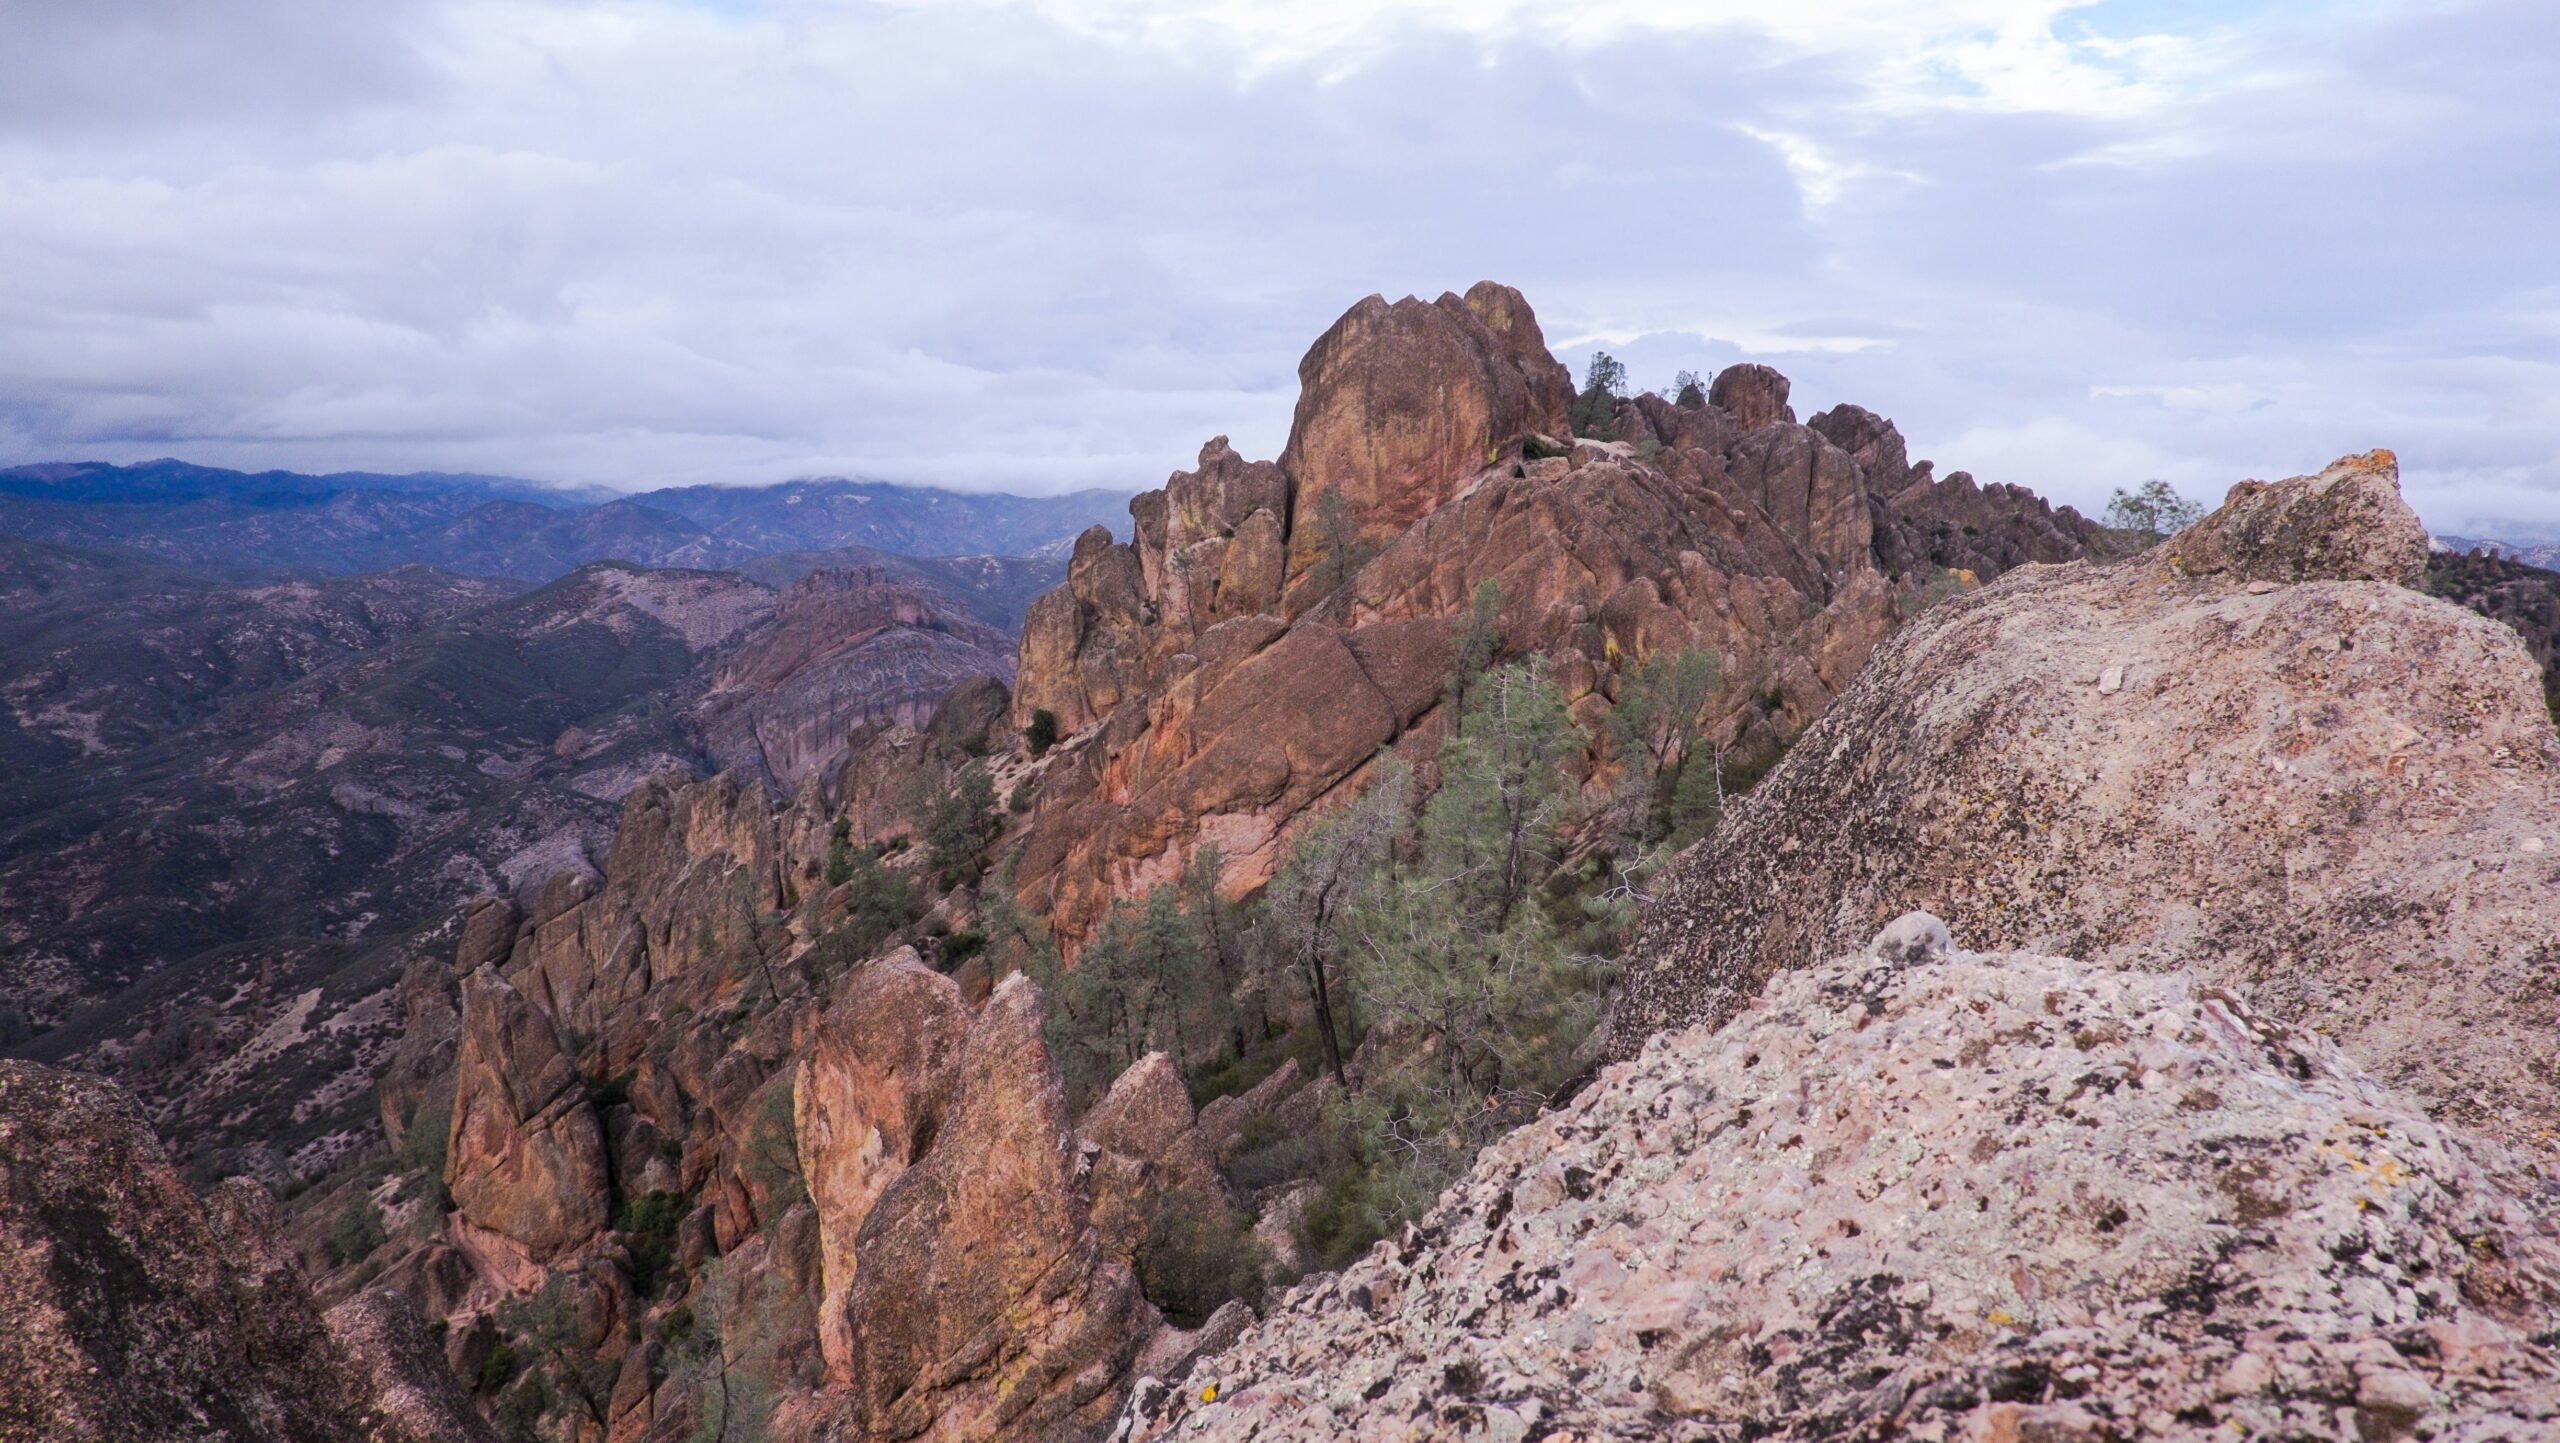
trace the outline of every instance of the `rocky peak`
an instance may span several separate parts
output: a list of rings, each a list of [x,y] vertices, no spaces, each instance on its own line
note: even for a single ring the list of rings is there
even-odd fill
[[[1294,585],[1329,554],[1391,537],[1451,499],[1466,478],[1516,455],[1531,434],[1563,435],[1570,383],[1547,350],[1527,302],[1510,288],[1484,283],[1462,298],[1450,293],[1428,304],[1410,296],[1391,304],[1373,295],[1352,308],[1316,342],[1299,366],[1302,390],[1280,466],[1294,487],[1287,574]]]
[[[1298,817],[1360,781],[1383,747],[1432,745],[1461,627],[1482,584],[1499,587],[1501,655],[1545,654],[1584,721],[1613,707],[1621,669],[1665,650],[1714,649],[1725,681],[1706,718],[1711,735],[1745,765],[1765,765],[1842,687],[1920,587],[2079,555],[2096,528],[2021,491],[1933,480],[1884,418],[1848,405],[1795,425],[1783,376],[1765,367],[1728,367],[1711,398],[1637,397],[1618,408],[1618,439],[1530,460],[1526,438],[1563,436],[1571,385],[1518,292],[1488,283],[1432,303],[1371,297],[1353,308],[1306,354],[1293,434],[1278,464],[1245,461],[1220,437],[1202,449],[1197,468],[1132,501],[1134,540],[1118,546],[1098,527],[1079,541],[1067,584],[1034,603],[1023,633],[1015,723],[1048,713],[1071,740],[1043,768],[1017,879],[1021,901],[1073,946],[1113,900],[1171,879],[1204,839],[1220,846],[1232,892],[1267,880]]]
[[[1724,367],[1713,379],[1708,394],[1708,405],[1731,415],[1745,431],[1755,431],[1782,423],[1793,424],[1796,416],[1788,403],[1791,386],[1788,379],[1773,368],[1753,362]]]

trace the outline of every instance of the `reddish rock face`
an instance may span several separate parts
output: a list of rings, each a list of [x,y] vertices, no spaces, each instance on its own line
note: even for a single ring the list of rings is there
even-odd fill
[[[1565,429],[1554,378],[1561,367],[1548,355],[1530,309],[1515,291],[1487,285],[1428,304],[1410,297],[1390,304],[1375,295],[1359,303],[1318,340],[1300,365],[1302,391],[1280,467],[1295,488],[1287,572],[1294,583],[1335,551],[1388,539],[1451,499],[1465,479],[1516,456],[1532,432],[1562,433]]]
[[[1117,1407],[1113,1381],[1123,1374],[1156,1323],[1127,1268],[1105,1257],[1091,1223],[1079,1147],[1044,1043],[1038,988],[1017,973],[990,996],[959,1048],[947,1119],[922,1161],[893,1177],[863,1222],[857,1243],[861,1259],[846,1305],[854,1385],[871,1436],[932,1439],[1070,1437],[1095,1433]]]
[[[1532,432],[1560,436],[1572,387],[1518,293],[1489,283],[1437,302],[1364,300],[1309,351],[1293,437],[1278,466],[1243,461],[1221,437],[1202,450],[1199,467],[1132,501],[1136,539],[1118,547],[1099,528],[1080,541],[1068,584],[1035,603],[1023,638],[1015,722],[1046,709],[1072,739],[1046,768],[1016,879],[1021,901],[1074,946],[1114,900],[1173,879],[1203,841],[1221,846],[1231,893],[1267,881],[1297,820],[1357,785],[1381,750],[1431,728],[1451,675],[1454,637],[1480,582],[1500,586],[1502,655],[1544,654],[1585,720],[1612,706],[1621,667],[1666,649],[1713,648],[1724,682],[1705,719],[1732,756],[1764,764],[1831,701],[1926,583],[2081,555],[2097,528],[2013,488],[1934,481],[1883,417],[1845,405],[1795,424],[1784,377],[1762,366],[1729,367],[1708,399],[1681,405],[1648,394],[1620,406],[1617,443],[1576,442],[1571,456],[1525,461],[1519,443]]]
[[[941,1122],[968,1015],[956,985],[923,965],[910,948],[865,965],[849,978],[819,1020],[794,1088],[798,1153],[819,1227],[823,1290],[818,1312],[819,1340],[830,1383],[851,1382],[856,1353],[852,1321],[845,1310],[858,1266],[857,1236],[883,1190],[908,1167]]]
[[[602,1129],[586,1098],[583,1083],[550,1018],[535,1009],[503,978],[485,970],[463,980],[462,1031],[445,1177],[467,1240],[481,1242],[502,1274],[549,1260],[594,1239],[605,1227],[609,1190]]]

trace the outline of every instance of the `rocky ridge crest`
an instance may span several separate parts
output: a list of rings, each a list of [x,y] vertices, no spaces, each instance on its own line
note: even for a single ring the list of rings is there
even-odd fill
[[[2296,480],[2236,487],[2229,503],[2155,552],[2116,564],[2029,568],[1927,613],[1883,646],[1855,685],[1707,841],[1681,860],[1648,920],[1618,1001],[1616,1049],[1630,1056],[1653,1030],[1733,1016],[1773,973],[1835,954],[1900,910],[1925,906],[1986,947],[2039,949],[2124,968],[2186,968],[2291,1025],[2332,1035],[2365,1065],[2447,1117],[2542,1150],[2560,1113],[2549,1081],[2560,1072],[2560,752],[2535,662],[2510,628],[2405,588],[2424,564],[2424,535],[2398,496],[2392,457],[2375,452]]]

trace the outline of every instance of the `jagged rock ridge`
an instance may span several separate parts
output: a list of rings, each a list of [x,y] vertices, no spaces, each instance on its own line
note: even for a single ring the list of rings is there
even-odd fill
[[[1436,302],[1363,300],[1307,353],[1291,438],[1277,463],[1245,461],[1220,437],[1201,450],[1198,467],[1133,500],[1134,537],[1122,545],[1098,528],[1079,539],[1065,586],[1036,602],[1025,624],[1014,719],[1023,726],[1045,711],[1074,739],[1046,772],[1016,879],[1024,902],[1073,943],[1112,901],[1173,877],[1196,845],[1216,842],[1239,892],[1266,880],[1293,823],[1359,781],[1384,746],[1433,737],[1458,635],[1480,582],[1500,586],[1500,654],[1543,653],[1583,719],[1609,708],[1624,665],[1667,649],[1712,647],[1723,663],[1709,731],[1741,761],[1763,765],[1840,690],[1927,583],[1964,584],[2022,561],[2080,556],[2099,534],[2088,521],[2012,488],[1978,488],[1962,473],[1937,482],[1882,418],[1846,405],[1796,424],[1784,378],[1764,367],[1729,367],[1710,397],[1623,402],[1613,443],[1563,441],[1570,384],[1518,292],[1485,282]]]

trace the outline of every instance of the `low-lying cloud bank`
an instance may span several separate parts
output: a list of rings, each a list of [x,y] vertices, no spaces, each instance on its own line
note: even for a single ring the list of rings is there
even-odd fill
[[[1608,348],[1646,385],[1748,356],[1780,364],[1810,407],[1849,397],[1891,410],[1923,455],[2085,504],[2153,475],[2202,493],[2376,443],[2401,449],[2414,503],[2441,530],[2560,531],[2560,293],[2547,238],[2560,229],[2560,12],[2531,0],[2271,0],[2217,7],[2053,0],[1830,0],[1787,7],[1602,0],[1563,13],[1513,0],[1239,6],[1212,0],[702,1],[402,0],[331,15],[280,0],[78,7],[0,0],[0,385],[0,463],[78,455],[291,467],[479,470],[621,486],[844,473],[1010,488],[1150,485],[1218,431],[1268,455],[1284,434],[1299,347],[1353,298],[1502,279],[1524,288],[1574,360]]]

